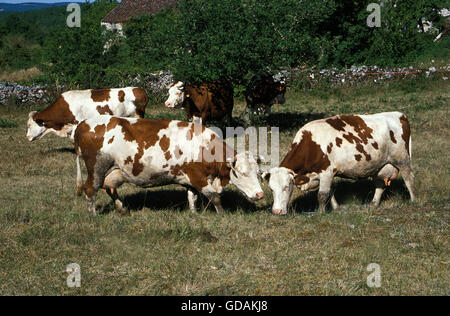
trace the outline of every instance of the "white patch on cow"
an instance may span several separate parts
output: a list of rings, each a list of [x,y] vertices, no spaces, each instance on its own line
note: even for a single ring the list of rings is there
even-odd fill
[[[45,126],[41,126],[37,124],[33,117],[37,112],[34,111],[29,113],[29,118],[27,124],[27,133],[26,137],[30,142],[43,137],[46,133],[46,128]]]
[[[257,163],[252,154],[248,152],[244,152],[236,155],[236,159],[235,163],[229,162],[229,166],[231,167],[230,177],[231,183],[235,185],[238,189],[248,197],[253,200],[257,200],[262,199],[264,195],[262,190],[258,176],[259,174],[259,167]]]
[[[286,215],[288,211],[288,205],[293,192],[294,184],[294,175],[292,171],[286,168],[281,167],[272,168],[269,172],[264,173],[262,177],[269,182],[269,186],[273,193],[273,201],[274,199],[272,210],[274,214],[281,215]]]
[[[184,85],[184,83],[180,81],[170,87],[168,92],[169,96],[165,103],[165,106],[169,108],[174,108],[179,106],[184,102],[185,96],[183,89]]]

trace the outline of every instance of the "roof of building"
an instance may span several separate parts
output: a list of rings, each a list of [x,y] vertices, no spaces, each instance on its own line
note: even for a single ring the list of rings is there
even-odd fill
[[[102,19],[102,22],[109,23],[123,23],[128,21],[133,17],[148,14],[155,14],[161,10],[175,4],[176,0],[122,0],[122,2],[120,3]]]

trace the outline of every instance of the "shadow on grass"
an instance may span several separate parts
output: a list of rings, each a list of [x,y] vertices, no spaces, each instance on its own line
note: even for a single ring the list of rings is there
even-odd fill
[[[341,207],[345,207],[351,200],[356,201],[364,207],[369,206],[373,198],[375,191],[375,187],[373,181],[366,179],[355,181],[340,181],[336,183],[333,188],[336,200]],[[314,212],[318,209],[317,192],[316,191],[297,198],[292,202],[291,207],[297,213],[307,213]],[[386,199],[393,195],[399,195],[403,201],[409,201],[410,197],[409,193],[402,179],[398,180],[393,180],[391,186],[385,189],[381,199],[381,207]],[[327,209],[328,211],[332,210],[330,203],[329,202]]]
[[[182,212],[189,211],[189,209],[186,190],[173,190],[165,189],[148,191],[150,190],[143,190],[134,194],[122,196],[119,188],[119,194],[125,206],[132,212],[138,212],[145,208],[147,208],[153,211],[169,210],[175,212]],[[222,205],[226,213],[233,213],[241,209],[247,212],[253,212],[257,209],[255,204],[245,198],[241,193],[227,190],[222,193],[221,197]],[[210,203],[208,199],[201,194],[198,194],[199,198],[197,201],[197,212],[201,212],[206,211],[215,213],[215,209],[212,203]],[[112,202],[100,206],[99,212],[103,214],[107,214],[115,210],[114,205]]]
[[[60,148],[56,148],[47,150],[42,152],[42,153],[46,155],[52,153],[70,153],[75,154],[75,150],[74,148],[66,147],[62,147]]]

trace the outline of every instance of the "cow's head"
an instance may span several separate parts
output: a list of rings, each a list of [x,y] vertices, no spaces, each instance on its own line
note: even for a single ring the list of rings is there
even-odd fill
[[[174,108],[182,105],[184,101],[185,97],[184,88],[184,83],[181,81],[171,85],[168,91],[169,92],[169,96],[165,103],[165,106],[169,108]]]
[[[293,192],[294,182],[295,173],[291,170],[283,167],[272,168],[270,171],[265,172],[262,176],[264,180],[268,181],[269,186],[272,191],[274,200],[272,210],[274,214],[279,215],[286,215],[288,211],[288,205]]]
[[[46,133],[47,128],[44,126],[44,122],[42,120],[36,119],[35,120],[35,115],[38,113],[35,111],[29,113],[29,118],[27,124],[27,136],[26,134],[27,139],[31,142],[37,139],[39,139],[43,137]]]
[[[235,185],[238,189],[250,199],[253,200],[259,200],[263,198],[264,194],[260,184],[259,177],[259,168],[257,160],[249,152],[246,152],[235,155],[234,160],[232,158],[227,161],[228,166],[231,168],[230,175],[231,183]]]

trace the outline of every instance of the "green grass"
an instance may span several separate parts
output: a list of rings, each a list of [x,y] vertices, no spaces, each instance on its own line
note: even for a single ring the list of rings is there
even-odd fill
[[[12,128],[17,127],[17,124],[14,122],[12,122],[2,118],[0,118],[0,128]]]
[[[449,122],[450,86],[448,81],[418,80],[412,90],[400,82],[334,89],[325,98],[320,91],[289,91],[286,105],[274,106],[274,113],[264,124],[281,127],[281,155],[285,155],[296,132],[301,125],[313,119],[343,113],[370,113],[395,110],[404,111],[412,124],[413,160],[418,198],[417,203],[410,203],[402,181],[398,181],[386,192],[379,209],[370,208],[367,203],[375,190],[370,181],[337,180],[336,199],[347,209],[326,214],[315,214],[316,200],[314,193],[303,196],[296,191],[289,216],[281,218],[270,215],[272,197],[265,184],[266,199],[253,205],[232,187],[226,189],[223,199],[226,214],[219,217],[203,200],[198,215],[188,212],[185,190],[177,185],[145,190],[126,185],[118,191],[132,211],[132,217],[122,217],[115,212],[108,196],[102,192],[98,193],[97,208],[103,214],[89,219],[86,200],[75,195],[75,161],[70,141],[50,135],[35,143],[29,143],[25,138],[28,109],[0,109],[1,118],[16,125],[0,131],[0,295],[140,295],[402,295],[449,295],[449,241],[450,133]],[[168,110],[160,103],[149,105],[146,113],[151,117],[184,119],[182,110]],[[68,288],[66,284],[66,265],[77,262],[81,267],[81,288]],[[381,266],[382,287],[373,289],[366,286],[367,267],[372,262]],[[233,115],[238,116],[243,109],[243,103],[239,101]]]

